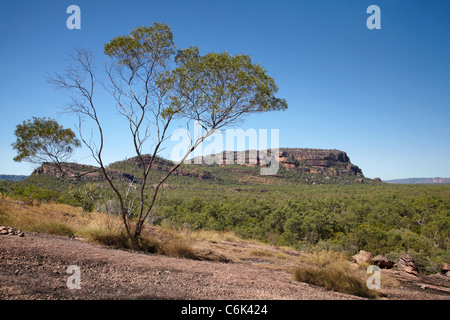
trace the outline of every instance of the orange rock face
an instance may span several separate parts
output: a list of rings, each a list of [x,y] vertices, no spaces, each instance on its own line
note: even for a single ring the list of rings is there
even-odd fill
[[[345,152],[338,150],[290,148],[281,148],[277,158],[281,166],[287,170],[292,171],[299,171],[307,173],[319,174],[323,174],[331,176],[339,176],[343,175],[363,177],[361,169],[351,163],[349,158]],[[266,152],[252,150],[250,151],[227,151],[217,154],[194,159],[193,163],[209,163],[205,160],[209,157],[220,158],[224,159],[221,165],[234,164],[239,164],[249,166],[264,165],[269,163],[265,162],[266,154],[269,159],[271,155],[270,149]]]

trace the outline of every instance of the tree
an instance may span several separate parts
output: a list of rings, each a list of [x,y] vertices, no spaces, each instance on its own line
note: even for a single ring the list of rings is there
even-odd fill
[[[12,145],[13,149],[17,150],[18,154],[13,160],[17,162],[24,161],[35,163],[50,162],[55,164],[61,169],[61,162],[66,160],[72,153],[74,148],[82,146],[80,142],[76,137],[74,132],[70,129],[65,129],[53,119],[33,117],[32,119],[25,121],[21,124],[17,125],[14,133],[17,139]]]
[[[176,51],[171,30],[165,23],[154,23],[149,27],[143,26],[132,30],[130,35],[116,37],[104,46],[104,52],[111,60],[106,69],[107,81],[103,86],[115,100],[117,110],[125,119],[131,134],[131,140],[141,168],[140,183],[136,185],[139,203],[136,207],[129,204],[135,201],[135,196],[129,197],[129,192],[122,191],[118,182],[113,180],[104,163],[102,154],[104,147],[104,131],[94,93],[99,82],[95,76],[92,51],[78,48],[72,56],[73,64],[65,70],[65,75],[56,74],[50,81],[58,88],[68,90],[72,102],[67,109],[78,116],[78,130],[81,141],[88,147],[109,185],[117,197],[126,231],[131,239],[138,241],[144,227],[156,213],[164,182],[183,162],[196,147],[217,130],[235,123],[247,115],[270,110],[283,110],[287,108],[286,100],[274,97],[278,89],[274,81],[261,66],[252,62],[250,57],[246,55],[233,56],[227,53],[210,53],[202,56],[197,47]],[[170,137],[169,129],[175,120],[183,120],[188,126],[191,121],[198,121],[205,131],[204,135],[192,139],[190,147],[179,162],[160,178],[153,182],[154,188],[148,196],[146,186],[150,184],[150,174],[156,159],[166,140]],[[95,143],[92,134],[89,139],[85,138],[83,130],[86,120],[93,124],[97,132]],[[149,146],[149,140],[154,142]]]
[[[90,173],[98,171],[97,169],[74,173],[65,170],[63,163],[69,159],[75,148],[81,147],[81,142],[77,139],[75,134],[71,129],[65,128],[59,124],[56,120],[44,117],[42,118],[35,117],[25,121],[21,124],[17,125],[14,133],[17,138],[12,147],[18,152],[17,156],[12,159],[17,162],[25,161],[37,164],[47,163],[55,166],[62,174],[62,176],[67,176],[73,178],[78,178]]]
[[[179,50],[175,58],[177,66],[168,78],[169,85],[172,90],[170,97],[170,111],[179,111],[184,117],[198,121],[207,130],[211,128],[219,129],[226,126],[234,124],[246,115],[264,111],[283,110],[287,109],[287,102],[274,96],[278,89],[273,78],[269,77],[260,65],[252,63],[250,55],[240,55],[232,56],[226,52],[220,53],[211,53],[201,56],[197,47],[192,47],[188,49]]]
[[[89,183],[79,187],[76,187],[72,185],[69,186],[69,194],[76,200],[81,204],[82,210],[83,215],[86,211],[91,212],[95,208],[98,212],[97,208],[99,207],[97,203],[101,197],[101,187],[93,183]]]

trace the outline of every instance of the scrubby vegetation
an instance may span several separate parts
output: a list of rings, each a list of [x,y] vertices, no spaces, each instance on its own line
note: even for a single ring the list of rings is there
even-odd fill
[[[384,255],[394,260],[401,254],[410,253],[415,260],[422,274],[438,273],[439,263],[450,261],[450,185],[397,185],[378,183],[363,183],[341,185],[267,184],[263,181],[232,182],[234,171],[225,171],[220,166],[208,169],[216,179],[203,180],[184,176],[175,176],[168,180],[158,211],[152,218],[152,223],[156,225],[194,231],[206,230],[226,232],[230,231],[245,239],[253,239],[275,245],[289,246],[301,250],[308,251],[320,249],[345,253],[349,257],[361,250]],[[100,182],[96,182],[98,192],[83,193],[83,181],[57,178],[49,176],[34,176],[19,182],[0,185],[3,194],[13,196],[22,188],[35,183],[40,188],[58,192],[59,197],[56,201],[85,207],[86,212],[94,209],[116,215],[113,198]],[[92,182],[86,186],[90,191],[95,190]],[[242,169],[242,166],[231,166],[233,170]],[[76,190],[79,197],[74,197]],[[198,170],[206,170],[200,166]]]
[[[169,223],[186,226],[193,229],[220,230],[232,230],[244,238],[251,238],[279,245],[286,245],[303,250],[318,248],[354,254],[360,250],[366,250],[376,254],[381,254],[396,258],[400,253],[410,252],[418,263],[422,273],[437,273],[437,263],[450,260],[449,246],[450,242],[450,186],[420,186],[412,185],[404,186],[380,184],[382,185],[322,186],[310,186],[282,187],[262,193],[252,189],[241,190],[237,195],[230,192],[222,192],[218,195],[190,197],[173,192],[161,209],[162,223]]]
[[[198,259],[192,245],[193,240],[214,243],[244,239],[279,247],[289,247],[309,253],[308,258],[299,261],[299,267],[293,272],[294,279],[341,292],[372,298],[378,297],[378,293],[367,289],[364,282],[366,277],[364,270],[349,269],[349,257],[361,250],[384,255],[395,261],[401,254],[410,253],[422,274],[438,273],[441,262],[450,262],[450,185],[402,185],[380,184],[320,185],[272,185],[217,183],[197,183],[191,178],[175,177],[165,189],[157,214],[153,215],[152,227],[147,229],[138,243],[131,241],[127,236],[115,207],[112,196],[101,182],[88,182],[44,176],[29,178],[19,182],[1,182],[0,187],[3,196],[0,202],[0,224],[13,226],[26,231],[35,231],[66,236],[79,236],[88,241],[126,250],[134,250],[192,259]],[[257,259],[282,259],[282,253],[264,248],[251,249],[248,255]],[[50,200],[39,200],[41,193],[54,195]],[[34,179],[40,182],[39,187],[33,186]],[[32,201],[28,202],[24,195],[28,195]]]

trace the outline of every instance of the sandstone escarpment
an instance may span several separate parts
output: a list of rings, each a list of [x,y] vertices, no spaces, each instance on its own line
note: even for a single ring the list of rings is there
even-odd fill
[[[363,182],[363,173],[359,167],[351,163],[350,159],[345,152],[338,150],[287,148],[280,148],[275,158],[280,165],[277,173],[272,176],[284,179],[290,177],[306,183],[341,183],[348,177],[353,177],[352,182]],[[217,154],[194,158],[186,162],[194,165],[180,167],[172,173],[172,176],[186,177],[203,180],[211,180],[222,181],[228,177],[219,171],[209,170],[208,165],[218,164],[223,167],[223,172],[239,171],[243,174],[235,177],[238,180],[244,176],[248,178],[256,174],[254,169],[249,167],[271,165],[273,157],[270,150],[259,151],[253,150],[241,151],[222,152]],[[48,175],[73,179],[81,178],[85,181],[99,181],[104,180],[103,174],[98,167],[73,163],[62,163],[63,172],[54,165],[46,163],[34,171],[32,175]],[[142,175],[142,168],[143,162],[147,168],[153,158],[147,154],[140,158],[136,157],[113,163],[106,168],[109,178],[126,182],[140,183]],[[172,161],[158,157],[152,161],[152,171],[159,175],[164,175],[170,171],[174,165]],[[242,165],[241,169],[227,165]]]
[[[295,148],[280,148],[277,159],[281,166],[287,170],[305,173],[321,174],[333,176],[348,176],[363,177],[362,170],[357,166],[351,163],[350,159],[345,152],[338,150]],[[271,157],[270,150],[264,151],[249,150],[245,151],[225,151],[217,154],[193,158],[190,163],[207,165],[216,163],[220,165],[238,164],[249,166],[263,165],[267,164],[267,159]]]

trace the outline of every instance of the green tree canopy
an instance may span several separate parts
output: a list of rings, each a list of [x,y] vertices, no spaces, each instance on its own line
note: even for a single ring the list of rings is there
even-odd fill
[[[207,128],[217,129],[234,123],[247,115],[259,112],[288,109],[286,100],[274,97],[278,90],[274,79],[267,75],[266,70],[257,63],[253,63],[250,56],[242,54],[233,56],[226,52],[218,53],[208,53],[202,56],[196,46],[187,49],[179,50],[175,58],[177,65],[165,82],[172,88],[170,98],[171,102],[170,108],[173,112],[180,111],[181,115],[190,119],[198,121]]]
[[[104,53],[115,60],[119,65],[127,67],[132,71],[136,72],[140,69],[153,68],[157,65],[165,65],[168,59],[170,59],[175,52],[175,46],[173,40],[173,35],[169,27],[164,23],[153,23],[150,27],[144,26],[139,27],[131,30],[130,35],[114,37],[109,43],[105,44]]]
[[[74,132],[70,129],[65,129],[55,120],[46,117],[42,118],[35,117],[25,121],[21,124],[17,125],[14,133],[17,138],[12,146],[18,153],[14,160],[17,162],[26,161],[34,163],[50,162],[58,164],[67,159],[72,153],[74,148],[81,145]]]

